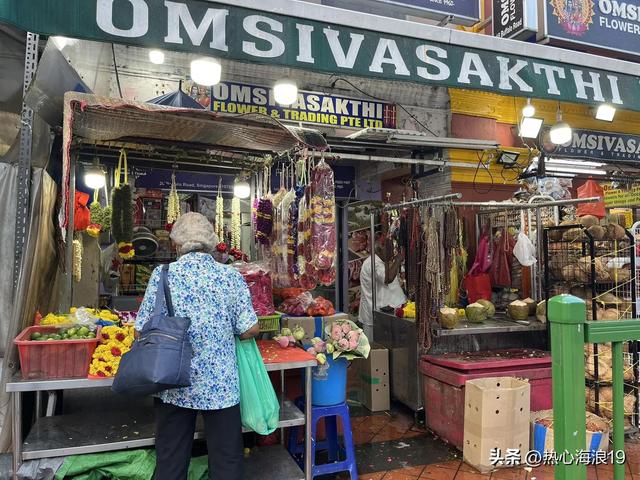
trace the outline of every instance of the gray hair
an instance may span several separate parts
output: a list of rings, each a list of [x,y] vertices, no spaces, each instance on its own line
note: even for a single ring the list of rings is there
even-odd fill
[[[211,253],[219,242],[218,236],[214,233],[213,227],[207,218],[199,213],[191,212],[180,216],[173,226],[170,236],[171,240],[178,246],[178,254],[182,255],[196,251],[201,251]]]

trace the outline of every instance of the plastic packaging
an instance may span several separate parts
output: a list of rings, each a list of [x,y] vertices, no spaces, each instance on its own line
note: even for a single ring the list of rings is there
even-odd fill
[[[516,258],[521,265],[527,267],[534,265],[537,261],[535,256],[536,250],[533,244],[527,235],[522,232],[518,233],[518,239],[514,248],[513,253]]]
[[[335,314],[335,310],[332,302],[320,296],[313,300],[313,302],[307,309],[306,314],[313,317],[320,316],[329,316]]]
[[[272,384],[266,371],[262,357],[254,339],[241,341],[236,336],[236,353],[237,357],[240,393],[240,405],[242,426],[261,435],[269,435],[278,428],[279,418],[279,403]]]
[[[311,211],[311,239],[312,261],[317,270],[329,270],[334,266],[336,246],[335,207],[335,187],[333,170],[322,160],[312,172],[311,197],[309,207]]]
[[[577,216],[593,215],[599,218],[604,218],[606,214],[604,198],[604,189],[594,180],[587,180],[584,185],[577,188],[577,199],[593,197],[600,197],[600,201],[593,203],[589,203],[579,204],[577,207]]]
[[[244,263],[232,264],[243,276],[249,288],[250,293],[254,310],[257,316],[269,316],[275,314],[275,309],[273,303],[273,292],[272,281],[270,271],[266,264],[262,262],[253,262],[251,263]]]
[[[304,316],[307,314],[307,310],[313,303],[313,297],[309,292],[305,292],[298,296],[290,298],[286,300],[280,305],[279,310],[280,311],[291,316]]]

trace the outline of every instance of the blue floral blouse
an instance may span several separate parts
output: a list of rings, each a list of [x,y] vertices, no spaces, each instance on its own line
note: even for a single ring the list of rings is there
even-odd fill
[[[189,337],[193,348],[191,368],[191,387],[163,391],[157,395],[163,402],[186,408],[201,410],[219,410],[237,405],[240,400],[234,336],[244,333],[257,323],[248,288],[241,274],[231,267],[220,264],[209,254],[193,252],[182,256],[169,266],[169,284],[176,316],[190,317]],[[142,303],[139,310],[135,326],[136,330],[141,330],[143,326],[152,316],[162,267],[157,267],[152,274]]]

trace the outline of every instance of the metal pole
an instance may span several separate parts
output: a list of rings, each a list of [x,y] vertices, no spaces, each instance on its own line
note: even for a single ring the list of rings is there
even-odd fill
[[[555,466],[554,477],[558,480],[587,479],[586,465],[578,462],[578,452],[585,450],[586,440],[586,432],[585,425],[586,411],[584,393],[584,365],[583,354],[585,339],[586,305],[584,301],[574,296],[564,295],[549,299],[548,314],[551,332],[552,372],[552,389],[554,428],[554,449],[558,456],[569,455]]]
[[[452,199],[457,199],[462,198],[462,194],[458,193],[452,193],[454,194],[449,194],[421,199],[408,202],[405,202],[393,205],[384,206],[380,211],[389,211],[412,206],[413,207],[436,202],[441,202]]]
[[[623,352],[623,342],[612,342],[612,361],[613,365],[612,376],[613,384],[612,388],[613,394],[613,446],[614,480],[624,480],[625,476],[625,465],[623,461],[624,455],[621,455],[617,452],[624,452],[624,375]]]
[[[74,237],[75,207],[75,199],[76,167],[77,151],[71,152],[70,160],[69,200],[67,203],[69,210],[67,231],[66,238],[65,278],[65,293],[61,300],[61,304],[62,311],[68,311],[73,302],[73,243]]]
[[[601,201],[601,197],[588,197],[590,198],[578,199],[562,200],[550,202],[542,202],[534,204],[506,202],[458,202],[442,203],[442,205],[449,205],[459,207],[472,207],[485,208],[485,210],[479,213],[498,212],[505,210],[521,210],[535,208],[554,207],[564,205],[570,205],[584,203],[592,203]],[[439,205],[438,203],[434,203],[434,205]]]
[[[11,396],[13,401],[12,424],[13,448],[13,479],[18,480],[17,472],[22,462],[22,445],[23,441],[22,436],[22,415],[21,392],[12,392]]]
[[[370,251],[371,273],[372,302],[371,307],[371,321],[373,322],[374,313],[376,309],[376,278],[375,261],[376,257],[375,248],[375,213],[373,210],[370,214]]]
[[[305,425],[305,455],[304,459],[305,469],[305,480],[312,480],[313,476],[312,471],[312,442],[315,442],[315,439],[312,439],[312,367],[305,367],[305,414],[306,418]]]

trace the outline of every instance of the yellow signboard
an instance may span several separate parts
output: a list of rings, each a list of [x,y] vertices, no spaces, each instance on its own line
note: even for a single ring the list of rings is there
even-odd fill
[[[616,207],[640,207],[640,186],[635,186],[629,189],[614,189],[609,185],[602,185],[604,191],[605,207],[609,208]]]

